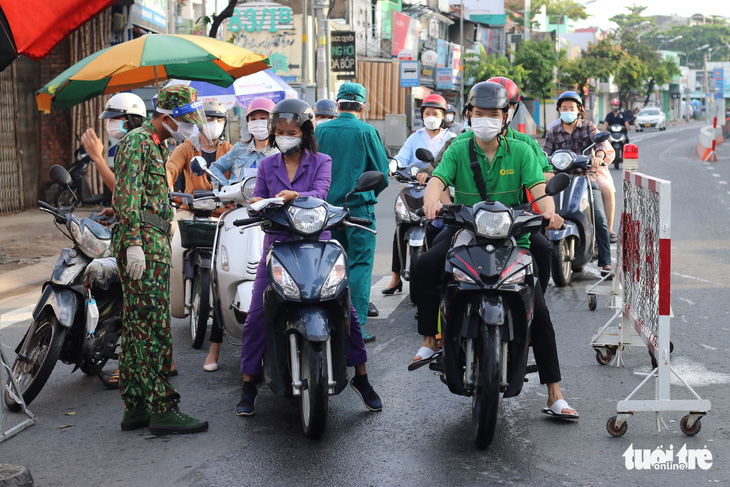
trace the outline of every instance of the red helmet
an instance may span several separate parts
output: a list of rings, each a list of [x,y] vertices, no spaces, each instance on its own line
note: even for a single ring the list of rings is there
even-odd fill
[[[252,113],[256,111],[262,111],[268,114],[270,114],[276,104],[272,100],[265,98],[258,98],[251,101],[247,108],[246,113],[246,118],[248,121],[248,116]]]
[[[620,106],[620,100],[617,98],[615,98],[611,100],[611,105],[614,106]]]
[[[486,80],[497,83],[501,85],[507,90],[510,100],[510,104],[515,104],[519,103],[520,99],[520,95],[518,86],[510,79],[502,76],[497,76]]]
[[[443,96],[436,94],[432,94],[425,97],[421,106],[421,110],[422,109],[429,107],[439,108],[446,112],[448,108],[448,104]]]

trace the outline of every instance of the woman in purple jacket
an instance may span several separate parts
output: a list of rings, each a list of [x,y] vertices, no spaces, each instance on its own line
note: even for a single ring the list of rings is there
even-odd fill
[[[332,161],[330,156],[317,153],[317,146],[314,134],[314,112],[306,102],[296,99],[287,99],[276,105],[269,115],[269,145],[277,147],[280,153],[265,158],[259,164],[255,189],[252,203],[265,198],[280,197],[286,202],[301,196],[309,196],[324,200],[330,187]],[[266,256],[272,242],[289,239],[281,235],[266,234],[264,245],[264,253],[258,267],[249,313],[244,324],[241,357],[241,368],[243,375],[242,394],[236,410],[237,416],[250,416],[254,414],[257,391],[255,384],[256,377],[261,373],[261,363],[265,345],[265,331],[263,293],[268,285]],[[368,381],[366,367],[367,355],[357,314],[351,305],[351,317],[348,366],[355,366],[355,376],[350,383],[370,411],[382,410],[382,401]],[[327,241],[330,237],[329,232],[323,232],[320,238]]]

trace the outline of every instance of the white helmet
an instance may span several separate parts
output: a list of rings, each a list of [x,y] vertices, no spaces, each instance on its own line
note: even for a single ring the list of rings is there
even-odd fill
[[[111,97],[106,104],[105,109],[99,117],[101,119],[106,119],[118,117],[124,115],[132,115],[139,116],[143,118],[146,117],[147,111],[144,102],[139,96],[132,93],[125,92],[119,93]]]

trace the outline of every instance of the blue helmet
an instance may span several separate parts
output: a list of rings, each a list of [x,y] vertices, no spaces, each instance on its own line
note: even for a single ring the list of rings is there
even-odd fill
[[[314,104],[313,108],[315,116],[325,116],[338,117],[339,113],[337,104],[335,101],[328,99],[321,99]]]
[[[573,101],[578,104],[579,108],[583,107],[582,99],[576,92],[570,91],[565,91],[558,97],[557,104],[557,108],[559,109],[563,101]]]

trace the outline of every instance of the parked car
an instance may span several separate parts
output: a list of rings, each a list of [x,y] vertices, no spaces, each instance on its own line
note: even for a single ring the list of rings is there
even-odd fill
[[[666,117],[663,111],[656,107],[644,107],[639,113],[636,118],[635,124],[637,132],[641,132],[646,128],[656,128],[659,130],[666,130]]]

